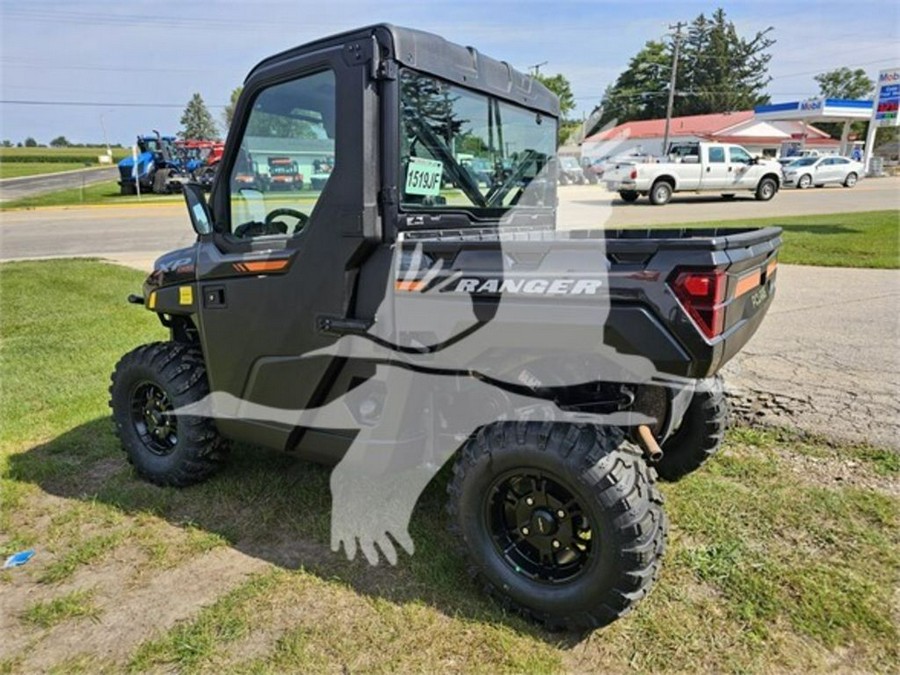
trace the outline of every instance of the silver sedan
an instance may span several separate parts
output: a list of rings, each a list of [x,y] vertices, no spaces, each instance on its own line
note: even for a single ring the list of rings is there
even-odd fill
[[[863,167],[861,163],[845,157],[835,156],[823,156],[821,157],[803,157],[789,164],[783,168],[784,186],[794,186],[800,189],[804,189],[813,186],[820,187],[829,183],[835,183],[852,188],[863,174]]]

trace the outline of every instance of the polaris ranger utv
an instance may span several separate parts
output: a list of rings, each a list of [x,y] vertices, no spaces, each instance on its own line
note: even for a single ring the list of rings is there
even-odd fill
[[[333,509],[339,508],[335,476],[348,459],[414,462],[424,478],[403,508],[411,510],[419,493],[444,462],[455,456],[449,503],[450,523],[475,574],[504,604],[551,627],[587,629],[614,621],[644,596],[658,576],[667,527],[655,475],[674,480],[696,469],[719,448],[725,428],[725,400],[717,371],[745,344],[760,324],[775,292],[779,229],[556,231],[556,143],[559,100],[540,83],[497,60],[423,32],[380,25],[323,39],[271,57],[254,68],[245,83],[208,204],[199,185],[186,185],[185,195],[197,242],[161,257],[134,302],[157,314],[170,339],[139,347],[122,358],[112,375],[111,404],[117,434],[139,476],[161,485],[186,486],[209,477],[225,458],[231,441],[247,442],[338,465],[332,477]],[[296,151],[335,158],[321,191],[291,193],[240,184],[241,167]],[[388,415],[392,390],[375,386],[386,371],[419,388],[406,398],[396,439],[382,434],[379,443],[357,443]],[[395,507],[404,486],[394,493],[386,471],[355,483],[374,500],[369,511]],[[334,410],[337,403],[357,423],[356,431],[309,422],[308,411]],[[473,157],[504,168],[504,179],[481,184],[464,165]],[[205,414],[197,406],[212,395],[223,395],[236,406],[228,413]],[[381,530],[384,555],[386,531],[404,546],[405,531]],[[528,410],[511,400],[545,402]],[[353,535],[340,540],[352,556]]]

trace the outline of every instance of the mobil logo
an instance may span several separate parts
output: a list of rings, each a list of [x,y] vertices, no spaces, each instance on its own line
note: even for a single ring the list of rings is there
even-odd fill
[[[900,82],[900,70],[890,70],[888,71],[882,71],[879,76],[879,84],[888,84],[896,82]]]
[[[807,99],[809,100],[802,101],[800,105],[800,110],[807,111],[820,110],[823,105],[822,99]]]

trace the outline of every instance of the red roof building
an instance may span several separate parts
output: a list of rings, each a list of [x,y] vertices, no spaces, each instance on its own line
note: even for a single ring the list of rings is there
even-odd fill
[[[676,117],[670,120],[669,142],[688,141],[713,141],[740,144],[753,154],[776,156],[785,141],[804,141],[805,146],[828,151],[836,151],[839,146],[839,141],[830,137],[826,132],[800,121],[771,121],[755,119],[753,111]],[[593,158],[633,151],[654,154],[663,154],[662,146],[665,130],[665,119],[654,119],[628,122],[586,138],[582,144],[582,155]]]

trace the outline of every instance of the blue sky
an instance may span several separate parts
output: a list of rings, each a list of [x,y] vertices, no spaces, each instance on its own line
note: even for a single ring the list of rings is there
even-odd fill
[[[841,66],[863,67],[873,77],[879,69],[900,65],[900,4],[887,0],[820,0],[808,2],[759,0],[725,2],[614,0],[531,2],[527,0],[380,2],[354,0],[323,2],[292,0],[118,1],[0,0],[0,97],[3,101],[86,102],[89,106],[1,104],[0,138],[20,141],[30,134],[44,144],[60,133],[77,142],[102,141],[104,126],[110,142],[131,144],[136,134],[154,129],[175,133],[184,106],[194,92],[200,92],[217,118],[232,89],[239,84],[252,66],[267,55],[335,32],[382,21],[433,31],[524,69],[546,60],[542,73],[563,73],[571,80],[580,111],[589,111],[646,40],[662,38],[669,24],[723,7],[743,36],[772,25],[777,43],[772,50],[770,93],[774,101],[794,100],[817,94],[813,74]],[[103,103],[162,104],[169,107],[114,107]]]

